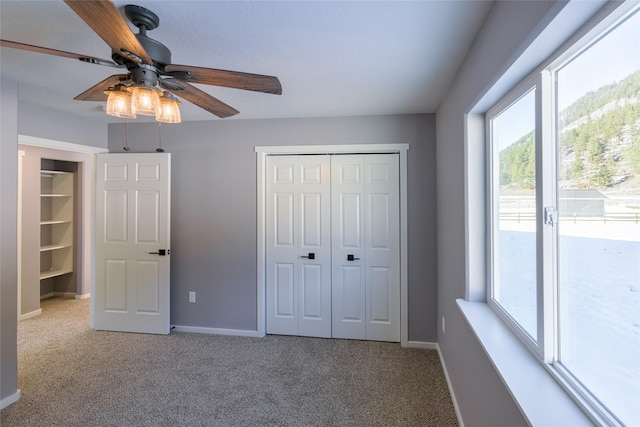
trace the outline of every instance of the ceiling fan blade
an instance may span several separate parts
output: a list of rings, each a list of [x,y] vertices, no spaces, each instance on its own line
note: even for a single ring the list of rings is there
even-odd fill
[[[255,91],[273,94],[282,94],[282,88],[278,77],[247,73],[207,68],[183,65],[170,64],[165,66],[164,70],[169,73],[174,72],[181,72],[188,71],[191,77],[187,78],[188,82],[228,87],[232,88]]]
[[[125,74],[118,75],[113,75],[109,77],[97,84],[93,86],[74,98],[74,100],[89,101],[107,101],[107,95],[103,92],[110,87],[112,87],[118,83],[126,80],[128,76]]]
[[[112,50],[137,62],[143,62],[148,64],[152,64],[152,60],[122,17],[113,3],[105,0],[65,0],[66,4],[98,34],[112,49]]]
[[[165,79],[158,81],[160,82],[160,86],[172,93],[204,109],[221,118],[229,117],[239,113],[239,111],[201,90],[185,82],[175,79]]]
[[[27,44],[6,40],[0,40],[0,46],[23,50],[33,52],[46,54],[80,60],[83,62],[120,68],[124,67],[124,65],[116,64],[115,62],[105,59],[58,50]]]

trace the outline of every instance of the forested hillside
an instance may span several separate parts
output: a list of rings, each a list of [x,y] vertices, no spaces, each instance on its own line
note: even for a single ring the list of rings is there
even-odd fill
[[[559,113],[559,137],[558,158],[560,174],[558,180],[569,180],[572,188],[605,188],[621,184],[636,175],[640,176],[640,70],[620,81],[600,88],[584,96]],[[533,133],[523,136],[516,142],[500,152],[500,185],[518,189],[534,188],[534,148]]]

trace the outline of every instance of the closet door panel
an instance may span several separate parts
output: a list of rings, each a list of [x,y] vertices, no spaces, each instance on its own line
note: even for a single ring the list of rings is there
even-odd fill
[[[267,158],[267,295],[267,333],[329,337],[331,332],[330,241],[330,181],[328,156],[275,156]]]
[[[365,198],[367,202],[365,219],[366,237],[365,261],[366,275],[366,304],[367,308],[366,331],[366,339],[384,341],[400,341],[400,270],[399,209],[399,167],[398,154],[374,154],[366,156],[365,165]]]
[[[317,156],[297,156],[299,175],[298,192],[299,208],[297,212],[299,219],[299,229],[298,262],[300,273],[298,283],[299,307],[298,334],[303,336],[326,337],[331,337],[331,265],[330,202],[330,158],[326,154]]]
[[[332,158],[332,278],[332,336],[336,338],[361,339],[366,337],[366,298],[364,262],[364,213],[363,209],[364,183],[364,155],[340,155]]]
[[[297,204],[297,162],[295,158],[277,156],[267,160],[267,180],[266,184],[267,196],[267,261],[266,265],[267,285],[266,293],[267,333],[276,334],[297,334],[298,330],[297,293],[296,284],[298,273],[297,259],[298,253],[297,248],[298,242],[296,234],[297,220],[296,214]]]

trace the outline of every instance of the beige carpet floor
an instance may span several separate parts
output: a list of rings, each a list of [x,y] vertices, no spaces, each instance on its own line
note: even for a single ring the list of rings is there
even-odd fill
[[[23,398],[0,412],[0,423],[3,427],[14,426],[457,426],[457,421],[437,352],[432,350],[406,349],[391,343],[278,336],[254,338],[178,333],[163,336],[95,331],[88,328],[89,301],[53,299],[43,301],[43,315],[19,322],[19,365],[18,380]]]

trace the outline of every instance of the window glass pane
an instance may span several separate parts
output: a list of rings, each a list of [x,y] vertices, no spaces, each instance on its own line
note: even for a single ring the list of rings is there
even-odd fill
[[[492,143],[494,160],[493,166],[494,218],[493,255],[493,281],[492,298],[499,304],[515,319],[534,340],[537,340],[536,277],[536,238],[535,133],[535,91],[533,89],[491,120]]]
[[[559,219],[558,232],[558,277],[560,334],[559,359],[563,366],[626,425],[640,425],[640,14],[636,14],[557,72],[558,122],[558,163],[557,180]]]

